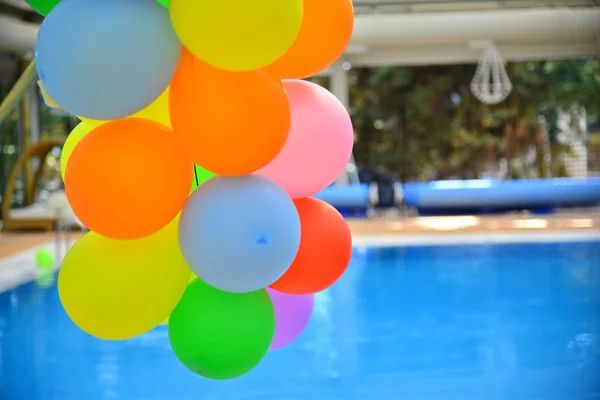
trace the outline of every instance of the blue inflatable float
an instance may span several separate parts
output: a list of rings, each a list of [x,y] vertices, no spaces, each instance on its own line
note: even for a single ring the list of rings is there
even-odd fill
[[[327,202],[338,209],[366,209],[369,204],[369,184],[352,184],[350,185],[332,185],[315,195],[315,197]]]
[[[521,180],[509,181],[487,180],[441,181],[417,183],[408,183],[403,185],[404,200],[407,205],[418,209],[421,214],[444,214],[497,212],[519,210],[549,210],[566,207],[586,207],[600,205],[600,178],[576,179],[565,179]]]
[[[359,210],[365,211],[372,207],[394,207],[400,205],[402,196],[404,205],[417,209],[421,215],[440,215],[479,214],[526,210],[537,212],[549,212],[558,208],[599,206],[600,202],[600,178],[576,179],[556,179],[502,181],[496,180],[457,180],[411,183],[395,186],[393,191],[398,192],[393,204],[380,204],[377,185],[362,184],[346,185],[333,185],[314,196],[329,203],[345,214],[350,215]]]

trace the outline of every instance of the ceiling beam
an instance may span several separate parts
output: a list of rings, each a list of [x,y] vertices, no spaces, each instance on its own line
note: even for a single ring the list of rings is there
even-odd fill
[[[344,55],[344,60],[350,63],[352,67],[371,66],[407,66],[430,65],[459,64],[476,64],[482,56],[482,51],[472,48],[466,45],[414,47],[375,48],[365,54]],[[504,45],[496,43],[496,46],[505,60],[513,62],[523,61],[575,59],[594,57],[600,55],[600,44],[595,41],[580,43],[535,43],[513,44]]]

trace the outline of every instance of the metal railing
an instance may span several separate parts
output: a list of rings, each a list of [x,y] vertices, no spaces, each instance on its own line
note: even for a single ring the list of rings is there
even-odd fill
[[[37,81],[37,73],[35,63],[35,61],[31,61],[27,67],[0,105],[0,123],[1,125],[14,109],[19,105],[19,101],[23,99],[30,87]]]
[[[490,5],[495,5],[506,8],[519,7],[546,7],[595,6],[600,5],[600,0],[353,0],[354,7],[372,7],[395,6],[419,6],[442,5],[446,6],[451,5],[463,6],[467,4]]]
[[[27,145],[29,132],[31,128],[28,113],[28,107],[24,106],[25,96],[36,81],[37,75],[35,63],[31,62],[25,69],[14,85],[10,89],[0,104],[0,209],[4,202],[9,202],[14,205],[22,205],[26,199],[26,188],[28,168],[26,167],[24,172],[16,183],[15,195],[10,198],[4,198],[5,190],[12,170],[18,158]]]
[[[600,6],[600,0],[499,0],[388,0],[354,0],[355,14],[382,13],[446,12],[459,11],[494,10],[497,9],[517,9],[566,7],[570,8],[585,7],[595,7]]]

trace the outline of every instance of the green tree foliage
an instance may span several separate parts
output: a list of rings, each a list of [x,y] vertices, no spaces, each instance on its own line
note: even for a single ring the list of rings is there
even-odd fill
[[[600,60],[573,60],[511,63],[506,67],[514,87],[513,92],[505,101],[497,105],[484,105],[471,94],[469,86],[475,70],[475,65],[359,68],[351,71],[351,110],[356,132],[355,157],[359,166],[379,167],[394,173],[402,180],[444,179],[449,177],[470,178],[480,176],[484,170],[502,157],[512,161],[533,146],[541,160],[545,135],[538,118],[543,115],[547,120],[549,144],[558,149],[556,120],[558,108],[569,109],[574,103],[586,107],[589,124],[597,124],[600,116]],[[541,172],[542,166],[538,161],[537,167]]]

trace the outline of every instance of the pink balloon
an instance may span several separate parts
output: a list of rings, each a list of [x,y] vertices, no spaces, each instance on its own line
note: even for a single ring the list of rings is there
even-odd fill
[[[331,93],[317,84],[301,80],[283,80],[290,101],[292,116],[290,133],[282,150],[269,164],[256,172],[278,184],[294,199],[307,197],[315,194],[326,188],[338,178],[345,169],[351,156],[354,139],[354,134],[351,119],[343,104]]]
[[[287,345],[297,338],[303,331],[307,325],[312,314],[313,306],[313,295],[290,295],[267,288],[267,291],[274,306],[276,326],[273,340],[269,350],[273,350],[278,349]]]

